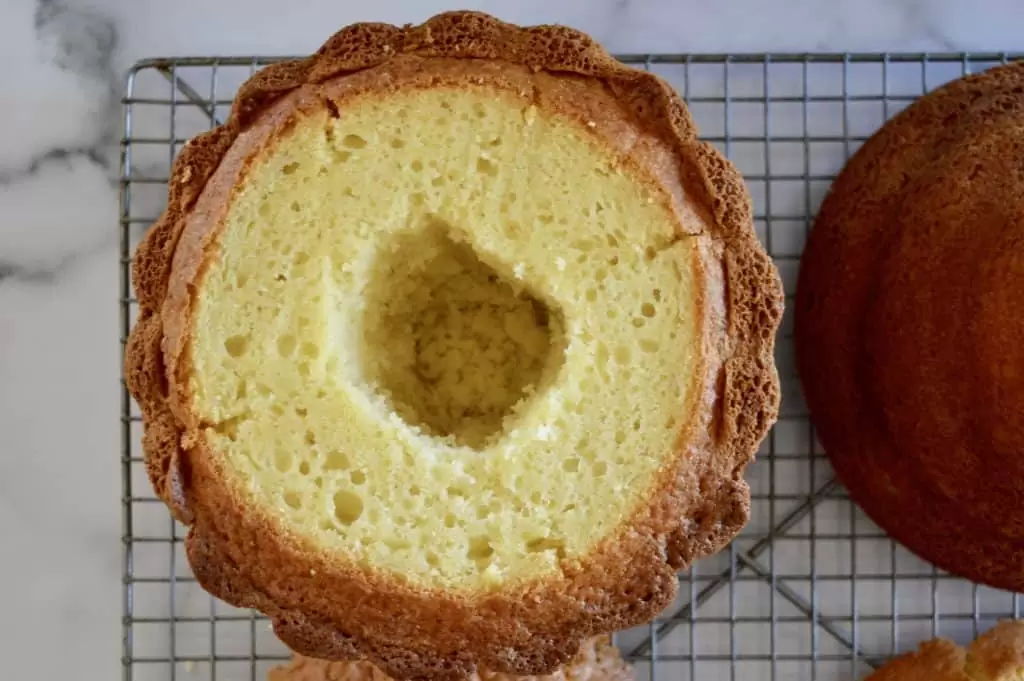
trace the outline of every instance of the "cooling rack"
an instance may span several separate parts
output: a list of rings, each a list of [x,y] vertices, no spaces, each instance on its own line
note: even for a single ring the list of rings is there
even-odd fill
[[[939,634],[965,642],[1003,617],[1021,617],[1021,596],[968,583],[934,568],[891,541],[848,500],[817,443],[795,376],[791,317],[787,312],[779,336],[777,360],[783,383],[782,415],[747,474],[753,495],[751,523],[728,549],[681,574],[678,600],[652,624],[619,634],[616,643],[634,665],[639,681],[811,679],[857,680],[891,656]],[[777,263],[791,301],[803,245],[821,198],[841,165],[883,122],[923,93],[947,81],[1024,55],[976,54],[831,54],[779,55],[629,54],[619,59],[662,75],[684,96],[703,136],[723,150],[743,172],[754,202],[757,233]],[[147,482],[141,449],[141,419],[126,390],[121,402],[124,548],[124,681],[263,681],[269,668],[288,658],[264,617],[226,605],[208,596],[193,579],[183,553],[184,528],[172,521]],[[124,96],[120,229],[121,347],[137,312],[129,286],[132,249],[163,207],[170,162],[188,138],[226,119],[234,91],[252,73],[278,57],[149,59],[136,64],[128,74]]]

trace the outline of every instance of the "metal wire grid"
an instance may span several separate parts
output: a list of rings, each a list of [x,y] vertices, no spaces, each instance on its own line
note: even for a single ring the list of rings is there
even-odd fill
[[[791,316],[786,314],[776,356],[783,381],[783,412],[747,476],[753,491],[752,522],[728,549],[681,574],[678,601],[651,625],[620,634],[616,640],[642,679],[657,681],[733,679],[857,679],[889,657],[937,634],[968,640],[1001,618],[1021,616],[1021,598],[954,578],[917,559],[890,540],[854,506],[834,479],[817,443],[794,375]],[[757,232],[781,270],[788,298],[792,296],[802,247],[820,199],[843,162],[884,121],[921,94],[951,79],[1022,55],[977,54],[623,55],[622,60],[661,74],[684,95],[704,137],[720,147],[743,171],[754,201]],[[288,655],[261,615],[229,607],[205,594],[191,576],[182,551],[183,528],[172,521],[146,481],[141,454],[141,424],[136,405],[122,392],[124,571],[124,681],[255,681]],[[278,58],[157,58],[135,64],[128,76],[124,100],[121,191],[121,346],[137,313],[130,280],[131,250],[162,208],[170,163],[186,139],[224,120],[237,87],[254,71]]]

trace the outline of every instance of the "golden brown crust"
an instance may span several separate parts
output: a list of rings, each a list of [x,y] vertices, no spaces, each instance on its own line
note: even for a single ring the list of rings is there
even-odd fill
[[[779,388],[773,364],[774,334],[782,314],[781,284],[753,234],[749,201],[738,173],[711,147],[698,141],[685,107],[667,85],[654,76],[623,67],[581,33],[559,27],[517,28],[475,12],[441,14],[418,28],[363,24],[343,29],[309,59],[267,67],[241,88],[228,123],[188,143],[174,164],[167,211],[138,250],[133,269],[141,313],[125,363],[130,388],[140,403],[148,430],[159,430],[146,449],[158,494],[191,526],[185,548],[198,580],[210,592],[238,606],[254,607],[272,616],[277,634],[300,654],[329,659],[369,658],[397,678],[463,678],[477,667],[519,674],[549,672],[572,657],[585,638],[653,618],[676,594],[676,570],[723,547],[747,521],[750,495],[741,473],[777,415]],[[532,100],[538,107],[583,120],[595,136],[642,174],[648,175],[680,222],[680,238],[696,234],[706,274],[702,298],[704,391],[679,442],[679,456],[663,472],[656,493],[615,536],[603,541],[587,559],[564,563],[562,574],[490,593],[456,594],[417,588],[322,555],[245,502],[217,453],[209,449],[190,408],[187,354],[192,303],[233,189],[253,158],[301,117],[330,116],[362,90],[432,86],[442,83],[495,87]]]
[[[885,530],[916,553],[951,572],[1001,588],[1024,591],[1024,456],[1020,455],[1024,432],[1024,314],[1024,259],[1020,258],[1024,229],[1024,174],[1019,160],[1024,146],[1024,64],[1014,64],[958,80],[920,99],[881,129],[848,163],[823,204],[804,254],[796,301],[796,340],[799,369],[810,409],[828,456],[853,499]]]
[[[519,676],[494,672],[482,671],[470,677],[470,681],[634,681],[634,676],[628,664],[624,662],[608,637],[598,637],[583,644],[579,653],[571,662],[550,675],[539,676]],[[295,655],[290,663],[270,670],[267,681],[392,681],[389,677],[378,668],[366,661],[326,661]]]
[[[868,676],[864,681],[973,681],[964,671],[966,651],[948,639],[936,638],[923,643],[918,650],[896,657]]]
[[[896,657],[867,677],[864,681],[1021,681],[1024,677],[1024,621],[1003,621],[980,636],[965,649],[946,639],[938,638],[927,641],[920,646],[919,650]]]
[[[966,671],[973,681],[1022,681],[1024,677],[1024,621],[1004,621],[977,638],[967,649]]]

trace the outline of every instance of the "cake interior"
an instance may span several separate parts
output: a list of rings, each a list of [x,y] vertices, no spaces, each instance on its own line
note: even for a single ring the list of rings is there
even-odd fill
[[[586,126],[493,87],[468,86],[358,96],[334,112],[311,113],[256,159],[231,201],[217,250],[200,286],[191,347],[193,401],[211,445],[245,493],[284,525],[329,552],[424,586],[482,590],[559,570],[559,559],[581,556],[612,531],[650,494],[660,468],[677,456],[677,440],[696,403],[700,355],[696,242],[675,236],[677,226],[661,191],[613,157]]]

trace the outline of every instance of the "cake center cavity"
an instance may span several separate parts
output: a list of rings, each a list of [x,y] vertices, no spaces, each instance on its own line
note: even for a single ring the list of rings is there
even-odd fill
[[[510,281],[480,259],[469,245],[456,239],[443,221],[428,217],[423,228],[400,234],[382,248],[367,291],[364,318],[363,360],[367,381],[383,393],[406,422],[436,436],[450,438],[460,445],[478,448],[500,436],[505,419],[518,411],[556,371],[565,357],[562,315],[524,290],[520,282]]]

